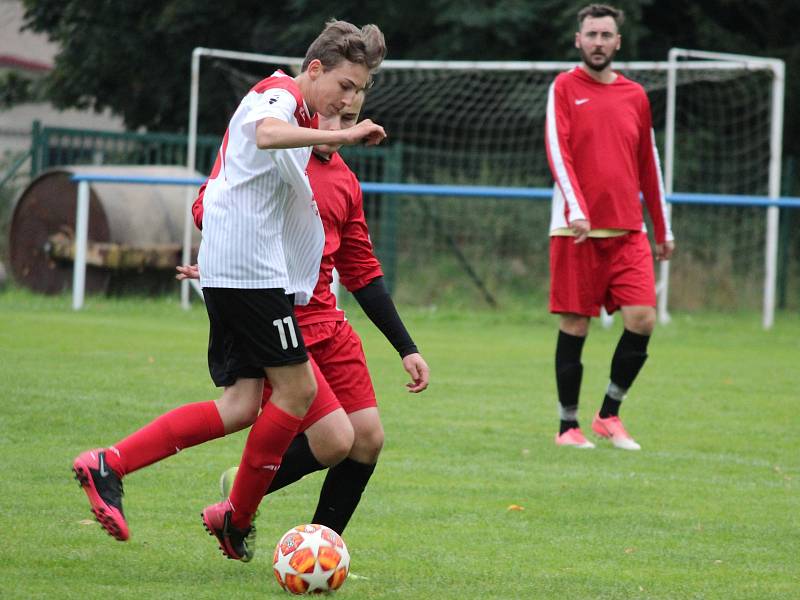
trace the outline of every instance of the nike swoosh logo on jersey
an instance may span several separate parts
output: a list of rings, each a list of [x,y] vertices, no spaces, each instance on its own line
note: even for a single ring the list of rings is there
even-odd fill
[[[576,99],[575,101],[575,105],[581,105],[589,101],[591,99],[587,98],[582,98],[584,99]]]

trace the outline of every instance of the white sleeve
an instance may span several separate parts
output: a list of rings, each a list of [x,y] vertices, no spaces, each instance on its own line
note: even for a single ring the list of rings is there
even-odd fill
[[[294,115],[297,105],[295,98],[289,91],[279,88],[266,90],[253,100],[242,122],[242,131],[249,141],[256,143],[256,131],[257,123],[265,118],[274,118],[289,123],[294,123]],[[306,173],[307,164],[310,157],[310,148],[306,147],[299,148],[266,150],[277,167],[281,178],[293,188],[298,199],[304,202],[311,202],[313,195]]]
[[[301,202],[310,203],[313,199],[313,193],[306,172],[307,167],[310,156],[310,148],[305,147],[303,148],[297,148],[274,150],[269,150],[271,157],[278,169],[281,178],[293,188],[297,197]]]
[[[289,91],[279,88],[265,90],[262,94],[252,93],[258,96],[248,107],[248,111],[241,123],[243,133],[248,140],[254,142],[256,141],[256,127],[258,122],[265,118],[274,118],[288,123],[292,122],[297,105],[295,98]]]

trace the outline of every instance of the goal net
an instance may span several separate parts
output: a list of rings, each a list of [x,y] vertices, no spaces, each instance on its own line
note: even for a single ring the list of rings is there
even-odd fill
[[[343,156],[363,182],[383,182],[547,188],[553,185],[544,148],[544,126],[548,89],[554,77],[576,63],[386,61],[376,76],[361,115],[384,125],[390,137],[379,149],[344,149]],[[550,204],[546,199],[500,199],[492,197],[368,195],[365,200],[373,240],[400,302],[473,306],[485,302],[509,306],[545,299],[548,287],[548,232]],[[768,195],[769,189],[772,112],[772,70],[743,62],[694,60],[676,63],[676,99],[672,188],[677,192],[741,195]],[[763,207],[708,205],[674,205],[673,226],[679,249],[671,263],[670,306],[676,308],[759,308],[764,287],[766,211]],[[650,99],[659,150],[664,158],[668,88],[668,62],[617,63],[618,70],[643,85]],[[272,57],[255,65],[217,55],[203,68],[223,74],[232,88],[231,112],[250,85],[276,68],[295,70],[301,60]]]

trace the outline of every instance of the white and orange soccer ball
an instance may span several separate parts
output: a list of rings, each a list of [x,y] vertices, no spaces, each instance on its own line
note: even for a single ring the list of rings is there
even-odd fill
[[[275,549],[273,561],[274,574],[280,586],[292,594],[320,593],[334,591],[342,586],[349,573],[350,556],[343,539],[331,529],[323,525],[309,524],[292,528],[282,536]]]

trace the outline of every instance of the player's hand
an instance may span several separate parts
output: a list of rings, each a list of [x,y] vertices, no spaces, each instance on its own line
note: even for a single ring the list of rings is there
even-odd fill
[[[349,129],[343,130],[345,137],[345,144],[349,145],[363,143],[368,146],[380,144],[387,136],[383,127],[373,122],[369,119],[365,119]]]
[[[175,278],[181,281],[189,279],[200,279],[200,274],[199,267],[196,263],[195,265],[185,265],[177,266],[176,269],[178,273]]]
[[[668,241],[660,244],[656,244],[656,259],[659,261],[668,261],[671,257],[673,253],[675,246],[674,241]]]
[[[569,226],[575,236],[574,244],[583,243],[587,238],[591,228],[589,220],[584,219],[578,219],[570,222]]]
[[[428,387],[429,377],[429,367],[425,361],[419,353],[412,353],[402,358],[403,368],[411,375],[412,382],[405,384],[409,392],[416,393],[422,392]]]

